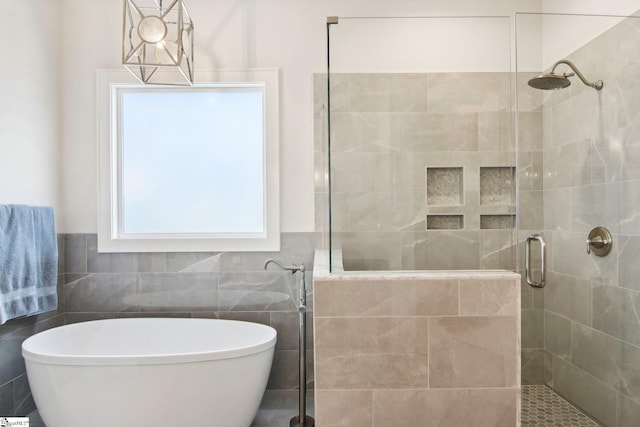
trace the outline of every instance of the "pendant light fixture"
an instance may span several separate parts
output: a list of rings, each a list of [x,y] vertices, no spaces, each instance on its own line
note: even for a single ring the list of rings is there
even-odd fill
[[[194,30],[193,23],[182,0],[168,0],[167,5],[163,5],[163,0],[124,0],[123,25],[123,51],[122,63],[139,81],[145,84],[178,85],[193,85],[193,38]]]

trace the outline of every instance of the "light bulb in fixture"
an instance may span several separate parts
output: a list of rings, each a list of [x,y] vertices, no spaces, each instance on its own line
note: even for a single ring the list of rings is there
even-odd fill
[[[148,43],[155,44],[163,41],[167,34],[167,27],[164,21],[160,17],[154,16],[145,16],[140,22],[137,29],[139,37],[145,42]]]
[[[177,62],[179,54],[177,44],[169,40],[165,40],[155,44],[154,55],[155,59],[160,63],[173,63]]]

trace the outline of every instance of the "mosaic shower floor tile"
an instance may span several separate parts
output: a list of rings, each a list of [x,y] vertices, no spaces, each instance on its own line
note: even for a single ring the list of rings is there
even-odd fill
[[[557,426],[578,427],[598,427],[599,425],[545,385],[522,385],[522,402],[521,423],[522,427],[529,426],[543,427],[544,426],[553,427]]]

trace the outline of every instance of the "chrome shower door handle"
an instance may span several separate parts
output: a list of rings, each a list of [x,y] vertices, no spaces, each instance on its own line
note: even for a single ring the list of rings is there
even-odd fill
[[[525,250],[525,263],[526,279],[528,284],[533,287],[538,288],[543,288],[545,285],[545,278],[546,256],[546,244],[542,236],[538,234],[532,234],[526,239]],[[541,274],[539,282],[534,281],[531,276],[531,242],[535,240],[540,241],[541,267]]]

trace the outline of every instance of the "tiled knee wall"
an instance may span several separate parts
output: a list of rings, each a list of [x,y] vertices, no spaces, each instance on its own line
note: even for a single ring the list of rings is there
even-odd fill
[[[520,373],[520,278],[514,273],[495,274],[485,273],[444,275],[435,273],[413,274],[381,274],[353,273],[326,275],[316,270],[314,277],[315,286],[316,416],[318,425],[329,426],[374,427],[408,425],[434,426],[447,425],[503,426],[508,427],[519,425]]]

